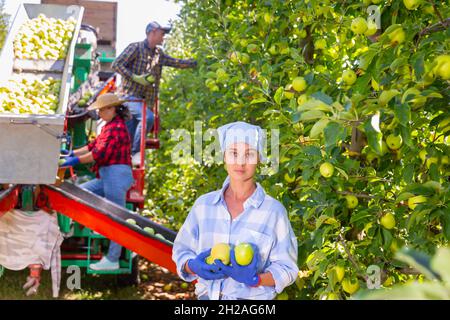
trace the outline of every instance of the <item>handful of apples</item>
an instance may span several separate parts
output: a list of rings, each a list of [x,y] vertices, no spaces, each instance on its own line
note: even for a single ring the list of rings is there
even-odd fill
[[[223,243],[217,243],[211,250],[211,254],[206,259],[207,264],[213,264],[216,259],[220,260],[226,265],[230,265],[230,251],[231,249],[229,244]],[[235,259],[238,264],[242,266],[246,266],[246,265],[250,264],[253,259],[254,253],[253,247],[247,243],[241,243],[236,245],[234,249]]]

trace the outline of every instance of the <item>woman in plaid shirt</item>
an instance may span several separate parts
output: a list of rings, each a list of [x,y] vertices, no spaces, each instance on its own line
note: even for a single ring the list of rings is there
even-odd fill
[[[298,245],[285,208],[280,202],[265,193],[261,185],[254,180],[258,161],[264,161],[262,150],[264,136],[260,127],[241,122],[234,122],[218,128],[220,146],[224,154],[225,166],[228,176],[220,190],[203,195],[197,199],[179,232],[174,242],[172,257],[177,266],[178,273],[183,280],[192,281],[197,279],[196,292],[199,300],[214,300],[255,299],[260,300],[273,299],[296,279],[299,270],[297,264]],[[228,243],[232,248],[230,253],[231,265],[224,265],[219,259],[210,265],[205,260],[211,253],[211,248],[218,243]],[[252,244],[255,253],[252,261],[247,265],[242,266],[236,263],[233,247],[242,242]]]
[[[80,185],[81,188],[85,189],[105,198],[119,205],[124,207],[126,203],[126,194],[132,184],[133,180],[131,165],[131,143],[125,120],[129,120],[130,114],[127,108],[123,105],[124,101],[119,99],[115,94],[107,93],[99,97],[96,102],[87,109],[92,110],[98,110],[99,115],[106,123],[98,137],[86,146],[71,152],[65,162],[62,166],[72,166],[82,163],[86,163],[95,162],[93,169],[96,174],[96,179],[92,180]],[[91,269],[98,270],[114,270],[119,268],[119,261],[122,247],[116,243],[111,241],[109,248],[108,255],[100,260],[100,262],[90,265]]]

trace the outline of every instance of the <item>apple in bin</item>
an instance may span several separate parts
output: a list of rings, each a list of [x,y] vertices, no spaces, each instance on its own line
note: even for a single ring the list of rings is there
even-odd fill
[[[253,259],[254,253],[253,247],[248,243],[241,243],[236,246],[234,250],[235,258],[236,261],[239,265],[244,266],[250,264]]]

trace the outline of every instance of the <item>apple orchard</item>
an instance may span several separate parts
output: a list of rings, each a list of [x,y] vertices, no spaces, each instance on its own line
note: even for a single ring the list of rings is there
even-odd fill
[[[297,281],[280,295],[280,299],[347,299],[354,293],[367,288],[367,267],[375,265],[381,269],[381,285],[386,287],[420,277],[394,258],[395,252],[405,246],[431,254],[440,246],[448,245],[450,237],[449,163],[450,121],[449,105],[450,53],[450,7],[445,1],[396,0],[333,1],[329,0],[279,1],[268,0],[212,1],[179,0],[183,3],[181,17],[168,43],[167,51],[174,55],[195,57],[199,62],[196,72],[166,70],[161,99],[164,149],[150,155],[152,164],[148,174],[148,196],[146,214],[164,217],[174,229],[180,227],[195,199],[202,194],[219,188],[225,177],[225,170],[217,164],[197,163],[192,159],[183,163],[171,163],[170,150],[178,141],[171,141],[171,129],[185,128],[193,131],[194,121],[201,120],[207,128],[215,128],[231,121],[249,121],[267,129],[280,129],[280,165],[277,173],[257,176],[265,190],[285,205],[298,240],[300,273]]]

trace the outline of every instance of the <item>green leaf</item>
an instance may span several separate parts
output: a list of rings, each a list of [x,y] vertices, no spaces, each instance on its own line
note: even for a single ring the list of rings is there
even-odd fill
[[[424,59],[425,53],[421,51],[416,55],[412,57],[412,65],[414,69],[415,75],[418,79],[422,78],[423,72],[424,74]]]
[[[368,142],[369,145],[376,153],[381,154],[382,144],[382,134],[379,127],[380,123],[380,115],[378,111],[377,113],[370,118],[365,121],[364,124],[364,129]]]
[[[373,214],[367,211],[362,211],[355,214],[353,214],[350,219],[350,223],[352,223],[356,222],[360,220],[367,219],[365,218],[369,219],[373,217]]]
[[[403,178],[404,182],[408,183],[408,184],[413,182],[414,174],[414,164],[407,164],[403,171]]]
[[[373,59],[377,54],[378,52],[378,50],[370,48],[369,49],[369,50],[363,53],[360,57],[360,68],[364,70],[367,70]]]
[[[333,103],[333,99],[331,97],[320,91],[319,91],[312,94],[311,93],[311,97],[312,97],[323,102],[328,105],[331,105]]]
[[[409,104],[395,104],[394,107],[394,112],[395,116],[399,122],[400,124],[404,125],[404,126],[408,124],[408,123],[411,119],[411,112]]]
[[[408,126],[403,125],[399,125],[400,129],[403,140],[407,146],[408,145],[411,148],[415,148],[415,145],[411,138],[411,131],[408,124],[406,125]]]
[[[346,172],[342,169],[336,166],[335,165],[335,169],[342,174],[345,179],[348,180],[348,176]]]
[[[322,119],[321,119],[314,124],[310,131],[310,138],[318,138],[323,132],[325,127],[326,127],[330,120],[328,118],[324,118]]]
[[[311,99],[298,106],[297,110],[299,111],[303,111],[318,110],[328,112],[332,112],[333,108],[329,105],[326,104],[322,101],[314,99]]]
[[[322,111],[318,110],[310,110],[302,113],[301,114],[299,120],[302,121],[306,121],[304,122],[320,119],[326,116]]]
[[[275,103],[279,105],[281,104],[281,100],[283,96],[284,90],[284,88],[283,87],[279,87],[276,91],[274,95],[274,101],[277,102]]]
[[[443,226],[443,233],[447,240],[450,240],[450,215],[442,210],[440,210],[441,215],[441,219]]]
[[[259,97],[261,98],[257,98],[251,101],[250,104],[251,105],[260,103],[264,103],[267,102],[267,99],[263,97]]]
[[[429,279],[433,280],[437,279],[437,274],[431,269],[430,262],[431,260],[429,256],[421,252],[411,249],[407,248],[403,248],[396,252],[395,258],[401,261],[407,263],[411,267],[424,274]]]
[[[392,72],[396,72],[397,69],[402,66],[406,65],[408,62],[408,58],[406,57],[401,57],[396,59],[391,63],[390,68],[392,71]]]
[[[440,275],[443,281],[450,285],[450,248],[440,247],[437,251],[433,257],[431,261],[431,267],[434,271]]]

